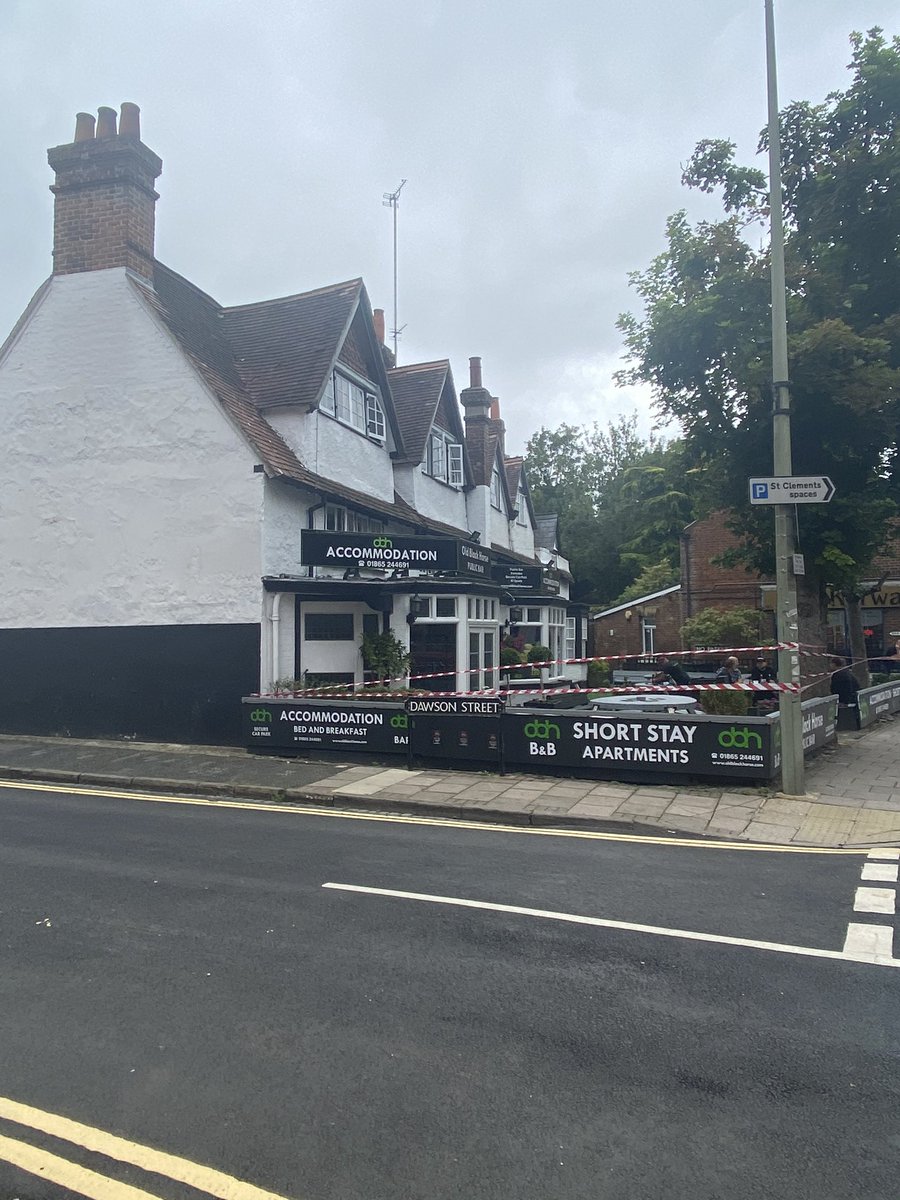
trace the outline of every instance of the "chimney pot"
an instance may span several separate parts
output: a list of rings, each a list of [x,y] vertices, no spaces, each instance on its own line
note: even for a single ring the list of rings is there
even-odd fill
[[[470,369],[470,388],[482,388],[482,366],[480,357],[470,357],[469,361]]]
[[[492,420],[499,421],[500,419],[500,405],[498,397],[491,397],[490,416]]]
[[[98,109],[98,118],[96,132],[96,138],[101,139],[116,137],[116,132],[117,114],[115,109],[104,106]]]
[[[140,141],[140,110],[137,104],[129,102],[123,102],[121,106],[119,125],[119,136],[133,137]]]
[[[385,341],[385,315],[384,310],[380,308],[373,309],[373,320],[376,337],[379,345],[384,345]]]
[[[74,141],[76,143],[94,139],[95,133],[95,119],[92,114],[83,112],[76,113],[76,123]]]

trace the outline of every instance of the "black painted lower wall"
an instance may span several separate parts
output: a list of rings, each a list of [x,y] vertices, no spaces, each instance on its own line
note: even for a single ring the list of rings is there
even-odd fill
[[[242,744],[241,697],[258,690],[260,629],[256,623],[240,625],[143,626],[102,628],[0,629],[0,732],[99,738],[123,738],[191,744]]]

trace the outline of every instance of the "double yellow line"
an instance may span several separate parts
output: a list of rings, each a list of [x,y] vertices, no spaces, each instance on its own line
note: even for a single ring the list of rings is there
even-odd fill
[[[56,1114],[44,1111],[0,1096],[0,1118],[67,1142],[92,1152],[196,1189],[220,1200],[285,1200],[285,1198],[209,1167],[134,1142]],[[0,1159],[32,1175],[94,1200],[159,1200],[157,1194],[126,1184],[26,1142],[0,1135]]]

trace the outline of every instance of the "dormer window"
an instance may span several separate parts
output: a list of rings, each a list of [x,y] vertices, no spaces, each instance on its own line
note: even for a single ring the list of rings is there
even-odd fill
[[[502,511],[500,475],[498,468],[495,464],[491,472],[490,492],[490,498],[492,507]]]
[[[527,501],[524,493],[520,488],[517,498],[517,523],[519,526],[526,527],[528,523],[527,510]]]
[[[463,446],[453,439],[451,434],[437,427],[433,427],[427,441],[425,458],[422,469],[428,475],[454,486],[462,486],[464,482],[463,457]]]
[[[384,413],[376,396],[371,393],[366,393],[365,400],[366,431],[369,436],[381,440],[385,439],[385,420]]]
[[[386,426],[384,410],[376,393],[341,372],[335,370],[329,378],[319,406],[322,411],[371,438],[383,441],[386,436]]]

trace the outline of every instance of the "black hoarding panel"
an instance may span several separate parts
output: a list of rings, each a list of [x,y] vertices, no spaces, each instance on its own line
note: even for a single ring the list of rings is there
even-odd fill
[[[463,540],[458,543],[458,571],[463,574],[485,579],[490,579],[493,556],[481,546],[473,542]]]
[[[859,724],[862,729],[882,717],[900,710],[900,682],[892,682],[861,690],[858,694],[857,700],[859,713]]]
[[[532,567],[513,564],[509,565],[498,565],[493,568],[492,576],[495,581],[505,588],[514,589],[527,589],[536,591],[540,589],[542,581],[542,571],[540,567]]]
[[[444,698],[410,698],[406,705],[411,720],[410,737],[413,756],[426,758],[452,760],[462,764],[471,761],[487,763],[500,763],[501,715],[504,707],[502,701],[490,698],[448,696]]]
[[[573,768],[605,778],[631,773],[646,775],[654,772],[734,778],[767,779],[773,776],[770,723],[760,719],[684,718],[666,715],[638,717],[553,712],[553,716],[507,712],[503,719],[504,759],[509,766]]]
[[[390,704],[378,705],[326,699],[293,699],[288,701],[262,698],[243,700],[244,742],[251,749],[333,750],[379,754],[406,753],[408,748],[408,717],[401,706]]]

